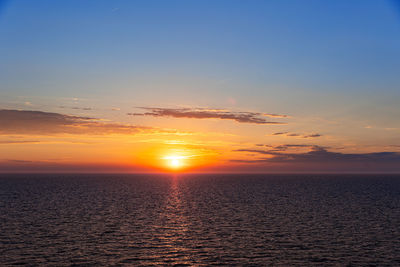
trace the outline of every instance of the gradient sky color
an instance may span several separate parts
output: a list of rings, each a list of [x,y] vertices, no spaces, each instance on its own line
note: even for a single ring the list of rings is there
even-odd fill
[[[398,1],[167,1],[17,1],[0,1],[0,171],[156,171],[169,169],[164,158],[181,157],[186,171],[273,172],[299,171],[304,172],[399,172],[400,167],[400,5]]]

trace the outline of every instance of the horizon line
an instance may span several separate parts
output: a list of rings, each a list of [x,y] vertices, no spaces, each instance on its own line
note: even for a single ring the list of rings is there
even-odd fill
[[[369,175],[378,175],[380,174],[385,175],[389,175],[391,174],[396,175],[400,175],[400,171],[389,171],[385,172],[379,171],[375,172],[371,171],[363,172],[356,171],[330,172],[306,172],[308,171],[300,172],[296,171],[290,172],[108,172],[76,171],[69,171],[71,172],[63,171],[7,171],[4,172],[0,170],[0,175],[15,174],[78,174],[109,175],[116,174],[137,175],[139,174],[142,175],[196,175],[219,174],[224,175],[228,174],[233,175],[280,175],[278,174],[286,175],[297,175],[295,174],[304,175],[326,175],[333,174],[331,175],[340,174],[344,175],[348,174]]]

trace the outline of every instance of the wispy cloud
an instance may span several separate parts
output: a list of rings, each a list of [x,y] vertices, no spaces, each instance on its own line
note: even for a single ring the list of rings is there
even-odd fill
[[[23,160],[12,159],[3,160],[6,162],[19,163],[33,163],[33,161]]]
[[[5,144],[31,144],[40,143],[40,141],[24,140],[0,140],[0,145]]]
[[[0,134],[34,134],[45,135],[61,133],[72,134],[134,134],[144,132],[153,132],[160,130],[156,128],[139,126],[114,123],[105,123],[96,118],[77,116],[68,115],[57,113],[23,110],[0,110]]]
[[[316,145],[302,144],[282,144],[284,145],[280,145],[273,147],[273,149],[283,151],[285,151],[289,149],[302,149],[307,148],[312,149],[321,148],[321,147]],[[326,148],[325,146],[324,148]]]
[[[319,134],[312,134],[308,135],[304,135],[301,137],[306,138],[313,138],[320,137],[323,135]]]
[[[308,149],[312,149],[316,147],[320,147],[320,146],[309,144],[284,144],[276,145],[260,144],[256,144],[257,147],[265,147],[269,149],[267,150],[257,150],[255,151],[266,153],[277,152],[291,150]],[[243,150],[236,150],[239,151],[249,151],[249,149],[245,149]],[[326,148],[328,147],[323,147]]]
[[[74,107],[76,106],[72,107],[64,106],[59,106],[59,108],[66,109],[78,110],[89,111],[93,109],[89,107]]]
[[[278,132],[270,134],[273,136],[283,136],[292,137],[309,138],[315,138],[323,136],[323,135],[318,133],[308,134],[303,134],[287,132]]]
[[[137,116],[144,116],[167,117],[181,118],[204,119],[210,119],[233,120],[240,123],[267,124],[286,124],[281,122],[270,121],[264,118],[264,116],[277,117],[284,117],[285,115],[272,114],[268,114],[256,112],[235,112],[227,110],[219,109],[193,108],[163,108],[143,107],[139,107],[147,112],[140,113],[128,113],[128,115]]]
[[[283,135],[287,134],[287,132],[278,132],[271,134],[274,136]]]
[[[268,113],[263,113],[264,116],[275,118],[290,118],[290,116],[282,114]]]

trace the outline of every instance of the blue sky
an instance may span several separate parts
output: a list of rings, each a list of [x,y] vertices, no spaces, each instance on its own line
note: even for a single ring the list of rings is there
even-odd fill
[[[80,93],[82,83],[94,88],[86,93],[98,92],[106,95],[108,90],[102,85],[104,77],[111,83],[129,82],[136,76],[158,77],[169,76],[184,76],[194,79],[217,80],[230,80],[232,84],[248,83],[255,87],[272,85],[309,90],[336,92],[372,93],[383,90],[396,95],[400,65],[400,17],[391,1],[306,1],[248,1],[26,1],[8,1],[4,6],[0,20],[2,75],[4,90],[22,94],[52,94],[56,88],[57,94]],[[242,89],[233,87],[225,89],[239,94]]]

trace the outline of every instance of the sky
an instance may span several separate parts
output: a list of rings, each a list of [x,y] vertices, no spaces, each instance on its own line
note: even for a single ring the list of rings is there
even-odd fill
[[[223,1],[101,1],[46,1],[0,0],[0,172],[157,172],[172,171],[201,172],[400,172],[400,2],[375,0],[287,1]]]

